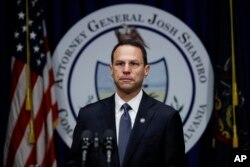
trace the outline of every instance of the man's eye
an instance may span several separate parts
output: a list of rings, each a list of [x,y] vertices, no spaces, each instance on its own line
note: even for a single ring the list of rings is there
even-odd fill
[[[116,63],[116,66],[124,66],[124,63],[123,62],[120,62]]]
[[[133,66],[139,66],[139,63],[135,62],[131,62],[130,65]]]

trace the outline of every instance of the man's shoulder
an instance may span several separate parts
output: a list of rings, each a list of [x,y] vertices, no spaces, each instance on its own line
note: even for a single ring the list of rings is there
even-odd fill
[[[114,100],[114,95],[112,95],[108,97],[103,99],[99,100],[96,101],[88,104],[81,108],[89,108],[101,106],[109,104],[113,102]]]
[[[155,105],[160,106],[164,108],[166,107],[167,108],[171,107],[170,108],[172,107],[156,99],[148,94],[144,92],[142,100],[147,103],[151,103]]]
[[[146,98],[143,98],[145,104],[146,103],[151,103],[151,107],[156,110],[159,111],[169,111],[166,113],[171,114],[172,112],[172,114],[176,112],[176,111],[173,107],[158,100],[145,93],[144,96]]]

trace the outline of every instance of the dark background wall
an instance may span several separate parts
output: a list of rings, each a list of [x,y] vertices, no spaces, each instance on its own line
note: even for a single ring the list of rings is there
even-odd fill
[[[231,54],[230,41],[229,3],[229,0],[137,0],[133,1],[129,0],[63,0],[43,0],[42,2],[45,12],[49,42],[49,47],[52,54],[60,40],[67,31],[79,20],[90,13],[98,9],[115,4],[128,3],[137,3],[149,5],[162,9],[176,16],[189,26],[197,35],[201,40],[208,52],[214,68],[215,74],[215,91],[222,91],[223,88],[217,86],[223,76],[231,76],[223,73],[219,67],[222,67]],[[248,122],[250,119],[250,65],[250,53],[249,49],[250,31],[250,0],[234,0],[233,6],[234,10],[235,44],[236,64],[238,87],[240,94],[240,105],[237,109],[236,115],[239,135],[240,139],[240,147],[237,149],[232,149],[231,145],[215,140],[214,130],[216,121],[214,113],[206,130],[198,143],[192,149],[188,154],[189,164],[190,167],[207,166],[231,166],[232,156],[235,152],[240,153],[249,152],[249,133],[250,125]],[[11,42],[15,26],[12,21],[15,16],[14,6],[15,2],[7,0],[1,0],[0,5],[0,78],[0,127],[1,131],[0,148],[0,162],[2,165],[3,147],[7,124],[9,108],[10,74]],[[58,166],[62,166],[67,156],[68,148],[56,133]]]

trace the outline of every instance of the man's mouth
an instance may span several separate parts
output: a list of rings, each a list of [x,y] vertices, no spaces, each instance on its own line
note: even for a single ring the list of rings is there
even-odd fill
[[[130,78],[124,77],[119,79],[122,81],[125,82],[130,82],[134,79]]]

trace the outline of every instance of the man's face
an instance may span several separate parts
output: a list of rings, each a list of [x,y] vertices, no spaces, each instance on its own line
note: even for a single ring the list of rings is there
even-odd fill
[[[141,51],[139,48],[129,45],[123,45],[118,47],[114,53],[113,58],[113,63],[110,67],[112,76],[115,84],[116,85],[116,89],[119,94],[129,94],[134,93],[136,94],[140,91],[144,77],[148,75],[149,71],[149,65],[145,65],[143,60],[143,56]]]

